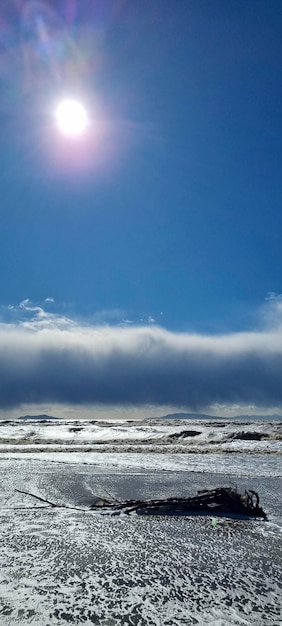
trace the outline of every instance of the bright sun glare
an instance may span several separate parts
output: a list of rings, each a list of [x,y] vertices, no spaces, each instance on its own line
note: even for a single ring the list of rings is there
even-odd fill
[[[63,99],[58,105],[55,112],[56,119],[58,128],[64,135],[72,137],[77,137],[83,134],[87,127],[89,122],[87,112],[85,108],[82,103],[76,100],[72,99]]]

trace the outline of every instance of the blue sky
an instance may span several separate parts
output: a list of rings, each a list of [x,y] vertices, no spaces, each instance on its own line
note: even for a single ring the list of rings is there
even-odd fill
[[[152,385],[137,370],[136,375],[148,393],[128,393],[138,387],[129,375],[133,363],[122,358],[126,393],[114,394],[111,385],[90,395],[82,388],[73,395],[75,364],[62,386],[70,391],[62,393],[38,383],[16,381],[16,357],[12,356],[8,376],[14,391],[6,400],[0,388],[0,404],[5,415],[26,405],[46,408],[102,405],[140,407],[184,407],[196,409],[261,410],[280,407],[280,356],[273,352],[273,345],[280,346],[282,231],[281,202],[281,112],[282,4],[275,0],[187,0],[114,0],[39,2],[14,1],[0,4],[0,188],[1,337],[8,355],[20,355],[21,336],[29,332],[41,356],[43,324],[46,332],[63,333],[62,319],[71,333],[96,333],[102,327],[134,343],[136,363],[141,357],[131,333],[145,332],[158,345],[160,362],[170,362],[166,374]],[[199,369],[196,382],[189,369],[192,336],[197,338],[197,351],[204,341],[227,341],[231,361],[238,342],[243,360],[258,351],[261,368],[246,394],[239,371],[251,376],[251,367],[229,371],[239,379],[237,393],[223,393]],[[82,139],[63,138],[55,127],[54,103],[64,96],[74,96],[84,101],[91,119],[91,133]],[[269,372],[269,362],[247,338],[266,338],[274,331],[277,343],[270,341],[271,376],[266,385],[265,371]],[[88,357],[84,356],[83,377],[89,372],[89,385],[96,388],[97,372],[87,369]],[[104,372],[109,381],[120,365],[110,359]],[[183,360],[175,348],[181,336],[188,352]],[[161,332],[174,338],[173,367],[170,350]],[[169,395],[163,393],[169,377],[175,391]],[[46,362],[39,376],[48,377]],[[111,355],[119,336],[112,340]],[[203,359],[204,371],[211,361]],[[217,375],[222,376],[222,361]]]

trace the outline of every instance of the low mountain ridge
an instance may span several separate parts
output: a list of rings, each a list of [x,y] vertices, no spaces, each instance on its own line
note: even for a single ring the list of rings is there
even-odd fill
[[[282,420],[282,416],[276,414],[268,415],[259,414],[257,415],[238,415],[227,417],[196,413],[174,413],[170,414],[164,415],[150,419],[176,419],[207,420],[220,420],[224,421],[241,420],[245,421],[262,420],[269,420],[267,421],[276,420]]]
[[[50,416],[46,414],[42,414],[38,415],[29,415],[21,416],[17,419],[21,420],[25,420],[27,421],[31,420],[35,421],[58,420],[59,418],[54,416]]]

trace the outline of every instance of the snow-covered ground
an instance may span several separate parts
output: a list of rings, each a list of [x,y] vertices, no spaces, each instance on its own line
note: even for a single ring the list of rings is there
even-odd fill
[[[0,585],[0,625],[7,626],[16,624],[42,626],[62,625],[67,623],[106,626],[130,625],[134,626],[205,625],[281,625],[281,548],[282,526],[281,482],[281,422],[164,421],[158,420],[130,423],[78,422],[2,422],[0,426],[1,516]],[[117,499],[195,494],[198,489],[216,487],[224,484],[257,490],[270,520],[230,520],[219,517],[215,526],[209,517],[147,518],[123,515],[116,517],[92,512],[88,507],[96,496],[111,496]],[[34,494],[71,508],[54,508],[16,490]],[[253,433],[253,439],[242,439],[242,433]]]

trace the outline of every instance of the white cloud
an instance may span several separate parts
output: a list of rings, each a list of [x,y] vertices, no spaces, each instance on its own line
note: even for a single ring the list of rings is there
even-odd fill
[[[270,291],[265,298],[265,301],[282,301],[282,294],[278,294],[272,291]]]
[[[139,319],[139,322],[142,324],[153,324],[157,321],[150,315],[149,316],[143,317]]]
[[[258,317],[260,324],[262,328],[282,328],[282,294],[277,294],[273,292],[269,292],[266,297],[263,305],[259,309],[258,313]]]
[[[122,320],[120,324],[120,326],[125,326],[133,324],[133,321],[126,318]]]
[[[281,313],[282,299],[270,297],[265,306],[264,326],[259,330],[221,335],[210,335],[171,332],[147,321],[147,325],[136,326],[126,317],[123,324],[109,325],[78,323],[66,316],[48,312],[41,306],[25,299],[16,307],[12,305],[6,307],[7,321],[0,323],[0,408],[9,409],[24,404],[56,404],[85,407],[95,404],[102,406],[181,406],[193,410],[201,410],[218,406],[233,407],[245,405],[264,408],[275,406],[282,408],[282,334]]]

